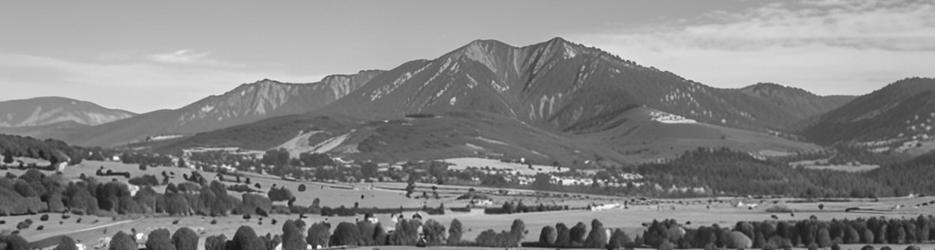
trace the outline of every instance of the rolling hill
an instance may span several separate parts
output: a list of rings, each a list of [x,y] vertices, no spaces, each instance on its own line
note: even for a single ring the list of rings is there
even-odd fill
[[[863,145],[879,152],[892,150],[922,153],[932,150],[935,146],[935,132],[933,128],[935,120],[935,79],[929,78],[908,78],[890,84],[883,88],[863,96],[857,98],[851,102],[823,115],[812,125],[804,129],[802,133],[809,139],[821,144],[833,144],[837,143]]]
[[[78,124],[92,126],[123,119],[136,115],[131,112],[123,110],[107,108],[101,106],[90,102],[61,97],[36,97],[38,98],[4,101],[0,102],[0,127],[5,128],[19,128],[45,126],[59,123],[72,122]]]
[[[221,95],[210,96],[178,109],[154,111],[123,120],[92,127],[84,128],[68,133],[46,136],[62,139],[72,144],[88,146],[112,146],[145,140],[157,140],[193,134],[258,121],[266,118],[307,112],[315,110],[341,98],[382,72],[375,70],[369,70],[350,75],[334,75],[326,77],[319,82],[305,84],[285,83],[266,79],[251,83],[243,84]]]

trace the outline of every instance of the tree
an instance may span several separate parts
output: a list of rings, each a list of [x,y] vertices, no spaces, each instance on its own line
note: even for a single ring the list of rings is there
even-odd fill
[[[443,225],[432,219],[428,219],[423,225],[423,234],[426,244],[431,245],[443,245],[446,241],[445,232],[445,228]]]
[[[265,249],[265,245],[260,241],[258,236],[252,228],[248,226],[239,227],[234,236],[228,244],[227,249],[230,250],[244,250]]]
[[[29,250],[29,243],[23,238],[17,234],[12,235],[0,235],[0,243],[6,243],[6,250]]]
[[[330,234],[330,225],[320,222],[311,225],[308,230],[306,238],[306,242],[310,245],[316,248],[327,247],[329,242]]]
[[[373,177],[377,175],[378,168],[377,164],[376,164],[372,162],[366,162],[361,165],[361,171],[362,177],[367,178]]]
[[[557,233],[554,227],[547,225],[548,226],[544,226],[540,232],[539,243],[543,246],[553,246],[555,243],[557,237]]]
[[[340,222],[331,236],[330,243],[331,246],[355,246],[359,245],[360,239],[360,233],[356,225],[349,222]]]
[[[820,227],[818,231],[817,239],[817,243],[821,248],[825,248],[831,246],[832,242],[832,240],[830,236],[830,233],[827,227]]]
[[[555,246],[558,247],[570,247],[571,245],[571,237],[569,228],[563,223],[557,223],[555,227],[556,229],[556,235]]]
[[[13,155],[11,151],[9,150],[5,150],[3,154],[3,163],[10,164],[12,164],[14,161]]]
[[[145,244],[148,250],[176,250],[176,247],[172,243],[170,236],[170,232],[166,229],[157,229],[149,233],[147,240]]]
[[[132,236],[122,231],[120,231],[112,237],[109,246],[109,250],[134,250],[138,249],[137,244]]]
[[[225,250],[226,248],[227,237],[222,234],[218,234],[220,235],[211,236],[207,237],[205,241],[205,250]]]
[[[734,231],[729,233],[729,242],[727,242],[727,247],[733,249],[748,249],[752,247],[753,243],[751,239],[743,233],[738,231]]]
[[[198,243],[199,237],[196,232],[191,229],[187,227],[181,227],[175,231],[175,232],[172,236],[172,242],[177,250],[197,250]]]
[[[282,250],[304,250],[306,247],[306,243],[303,238],[302,232],[303,230],[295,221],[291,220],[287,220],[283,225],[282,230],[283,230],[282,241]]]
[[[632,244],[632,240],[620,229],[616,229],[612,235],[608,244],[608,248],[618,249],[621,248],[626,247]]]
[[[599,220],[593,218],[591,225],[591,230],[587,237],[585,241],[585,247],[594,248],[602,248],[606,245],[607,239],[603,225]]]
[[[585,224],[581,222],[578,222],[575,226],[571,228],[569,233],[570,235],[570,240],[571,246],[580,246],[584,244],[585,238],[587,234],[587,228]]]
[[[284,186],[282,186],[278,188],[272,188],[268,191],[268,195],[269,199],[275,202],[276,201],[287,201],[295,197],[291,192],[291,191]]]
[[[462,225],[462,223],[457,219],[453,219],[450,224],[448,231],[448,237],[447,241],[448,245],[456,245],[460,244],[463,232]]]
[[[53,250],[77,250],[77,246],[75,240],[70,237],[66,236],[62,236],[59,243]]]
[[[290,157],[288,152],[284,149],[280,148],[281,149],[277,149],[266,151],[261,160],[261,163],[268,165],[275,166],[284,166],[288,164]]]
[[[524,222],[520,219],[515,219],[512,224],[511,227],[510,234],[512,237],[516,245],[513,246],[519,246],[518,244],[522,241],[525,236],[526,232],[525,226]]]

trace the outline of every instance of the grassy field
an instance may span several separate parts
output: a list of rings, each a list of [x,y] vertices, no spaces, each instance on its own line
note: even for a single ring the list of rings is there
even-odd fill
[[[732,225],[738,221],[755,221],[772,220],[773,214],[781,220],[793,220],[806,219],[813,215],[822,220],[881,216],[896,218],[935,214],[935,208],[914,206],[935,199],[927,197],[901,198],[883,198],[878,201],[856,200],[841,202],[824,202],[824,209],[819,209],[817,202],[794,202],[788,199],[772,200],[761,200],[730,198],[720,198],[718,202],[709,205],[706,199],[657,200],[654,204],[632,205],[627,209],[620,208],[600,211],[578,210],[520,214],[486,215],[480,210],[462,213],[448,211],[443,215],[422,215],[426,219],[434,219],[447,226],[454,217],[461,220],[464,226],[466,240],[472,240],[485,229],[508,230],[512,220],[523,219],[530,234],[525,239],[534,240],[542,227],[560,222],[570,225],[595,219],[601,220],[606,227],[626,229],[631,235],[642,231],[642,223],[670,218],[675,219],[692,227],[711,224]],[[60,214],[50,214],[50,221],[40,222],[39,215],[0,217],[5,223],[0,226],[0,231],[13,231],[17,222],[30,218],[35,222],[31,228],[20,231],[22,235],[32,241],[65,234],[91,246],[103,237],[108,237],[119,231],[147,232],[160,228],[175,230],[180,227],[191,227],[202,233],[202,237],[219,234],[231,236],[240,225],[251,225],[260,235],[281,233],[281,223],[288,219],[298,219],[298,215],[273,215],[269,218],[244,220],[239,215],[215,218],[198,216],[182,217],[159,216],[117,217],[75,216],[64,220]],[[439,185],[440,199],[421,199],[405,198],[403,190],[405,183],[339,183],[293,182],[267,176],[250,175],[252,182],[261,184],[264,189],[273,186],[287,186],[298,198],[298,204],[308,205],[315,198],[321,199],[321,205],[335,207],[342,205],[350,207],[357,201],[361,207],[378,207],[383,208],[433,206],[444,203],[447,208],[464,206],[466,201],[454,199],[467,191],[470,187]],[[506,201],[523,200],[524,204],[559,204],[582,207],[592,204],[621,203],[631,198],[588,195],[571,195],[567,197],[543,197],[534,191],[507,189],[509,195],[500,195],[497,188],[476,188],[478,192],[489,194],[497,206]],[[190,174],[190,169],[158,167],[140,171],[137,166],[118,163],[89,161],[77,166],[67,168],[64,174],[67,178],[76,178],[83,173],[92,176],[100,166],[117,171],[129,171],[134,176],[149,174],[160,176],[161,171],[176,172],[172,182],[182,182],[181,174]],[[324,217],[308,214],[307,224],[326,220],[334,224],[344,221],[353,222],[361,217]],[[765,211],[775,203],[788,207],[794,213],[770,213]],[[754,209],[738,208],[734,204],[739,201],[761,204]],[[376,215],[388,227],[390,214]],[[424,191],[432,192],[429,185],[421,185],[417,190],[417,195]],[[844,212],[850,206],[869,210],[858,212]],[[304,192],[296,192],[298,185],[305,183],[308,189]],[[23,170],[7,170],[17,175],[22,174]],[[213,178],[214,174],[206,173],[205,178]],[[45,226],[43,230],[36,230],[39,225]],[[274,219],[279,222],[274,225],[270,222]],[[389,246],[380,249],[395,249]],[[116,177],[120,181],[126,178]]]

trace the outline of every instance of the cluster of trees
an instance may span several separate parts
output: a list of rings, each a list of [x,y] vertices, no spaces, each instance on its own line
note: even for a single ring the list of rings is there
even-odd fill
[[[515,203],[510,201],[505,202],[501,207],[485,208],[484,211],[485,214],[502,214],[525,213],[534,212],[557,211],[573,209],[566,205],[547,205],[540,203],[535,206],[527,206],[521,200]]]
[[[647,182],[658,184],[663,187],[677,186],[684,187],[705,187],[707,192],[695,195],[781,195],[807,197],[871,197],[888,196],[893,194],[893,188],[865,175],[826,170],[795,169],[779,163],[756,159],[747,153],[732,151],[726,148],[716,149],[699,148],[693,151],[689,151],[680,157],[664,163],[645,164],[633,167],[629,171],[642,174]]]
[[[935,171],[931,171],[931,167],[935,164],[935,151],[919,156],[911,160],[881,167],[868,172],[864,174],[870,178],[874,178],[886,185],[894,187],[893,195],[900,196],[912,193],[916,193],[935,194],[935,184],[931,180],[935,179]]]
[[[39,171],[32,169],[18,177],[9,173],[0,180],[0,215],[31,214],[41,212],[62,212],[67,210],[79,214],[129,214],[166,213],[172,215],[203,215],[220,216],[233,213],[242,214],[268,213],[272,211],[272,201],[264,195],[244,194],[242,199],[229,195],[225,185],[217,181],[206,183],[185,182],[177,185],[172,183],[168,184],[164,193],[158,193],[150,186],[143,186],[133,195],[126,183],[114,181],[100,183],[92,177],[83,177],[78,181],[66,182],[60,173],[47,176]]]
[[[46,211],[53,211],[58,212],[66,210],[63,201],[67,197],[63,192],[65,191],[64,180],[61,175],[46,176],[36,169],[30,169],[21,176],[18,177],[8,172],[4,177],[0,177],[0,216],[12,215],[31,214]]]
[[[125,152],[120,155],[120,159],[122,163],[129,164],[137,164],[143,166],[176,166],[176,164],[172,157],[166,155],[150,153],[136,152]]]
[[[820,221],[814,218],[797,221],[738,222],[732,227],[722,227],[718,225],[704,226],[695,229],[685,228],[673,220],[653,221],[640,239],[633,242],[637,245],[657,248],[665,245],[669,245],[679,248],[736,248],[789,249],[798,247],[817,248],[825,248],[840,244],[901,244],[926,243],[935,238],[935,231],[931,230],[935,220],[932,216],[926,217],[920,216],[912,219],[890,219],[876,218],[849,220]]]
[[[2,153],[2,162],[8,164],[13,164],[15,157],[27,157],[47,160],[53,165],[62,162],[70,161],[71,164],[77,164],[88,155],[88,150],[76,147],[72,147],[61,141],[50,139],[44,140],[40,140],[30,137],[11,135],[4,135],[0,134],[0,153]]]

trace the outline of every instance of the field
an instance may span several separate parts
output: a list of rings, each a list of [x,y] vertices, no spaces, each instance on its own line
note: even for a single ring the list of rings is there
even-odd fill
[[[472,240],[485,229],[508,230],[512,219],[523,219],[528,231],[527,240],[534,240],[542,227],[560,222],[571,224],[598,219],[607,227],[624,229],[632,235],[643,230],[642,223],[670,218],[675,219],[692,227],[711,224],[732,225],[738,221],[755,221],[772,220],[773,214],[781,220],[800,220],[813,215],[822,220],[883,216],[891,218],[910,217],[935,214],[935,208],[914,206],[935,199],[926,197],[884,198],[878,201],[864,200],[853,200],[841,202],[824,202],[824,209],[819,209],[817,202],[804,202],[788,199],[761,200],[723,197],[710,205],[707,199],[687,199],[653,200],[623,208],[594,211],[582,209],[565,211],[499,215],[486,215],[478,209],[463,213],[448,211],[443,215],[421,215],[426,219],[434,219],[447,226],[455,217],[464,223],[465,239]],[[246,220],[238,216],[212,218],[199,216],[181,217],[157,216],[120,217],[73,216],[64,220],[60,214],[52,214],[46,223],[39,220],[40,215],[1,217],[0,231],[13,231],[17,222],[30,218],[35,222],[31,228],[20,231],[30,242],[64,234],[91,246],[102,238],[111,236],[118,231],[148,232],[160,228],[176,229],[184,226],[194,228],[204,237],[225,233],[229,238],[240,225],[251,225],[260,235],[281,233],[281,223],[288,219],[298,219],[298,215],[273,215],[268,218]],[[321,199],[321,205],[335,207],[342,205],[351,207],[355,201],[362,207],[377,207],[384,208],[434,206],[444,203],[446,207],[463,207],[467,201],[454,199],[470,187],[442,185],[438,187],[440,199],[425,199],[405,198],[403,190],[405,183],[325,183],[305,182],[309,189],[304,192],[296,192],[299,182],[287,181],[267,176],[250,175],[252,181],[267,188],[273,185],[286,186],[298,197],[298,204],[308,205],[315,198]],[[509,189],[504,196],[495,188],[476,188],[478,192],[488,194],[497,207],[503,202],[521,200],[527,205],[540,203],[568,205],[574,207],[583,207],[592,204],[622,203],[633,198],[571,194],[566,197],[545,196],[534,191]],[[150,168],[144,171],[135,166],[118,163],[89,161],[66,169],[64,176],[74,179],[82,174],[91,175],[101,166],[118,171],[129,171],[132,175],[151,174],[159,176],[162,171],[175,172],[176,177],[171,182],[182,182],[181,175],[188,174],[192,170],[176,168]],[[333,224],[344,221],[353,222],[361,217],[322,217],[318,215],[307,215],[306,224],[327,220]],[[765,212],[775,203],[784,205],[795,212],[773,213]],[[760,205],[752,209],[734,205],[741,201]],[[390,223],[389,214],[376,215],[387,227]],[[421,191],[431,192],[430,186],[420,186],[416,193],[421,195]],[[861,212],[844,212],[849,207],[868,209]],[[22,170],[7,170],[17,175],[22,174]],[[212,178],[214,174],[206,173],[205,178]],[[45,226],[44,230],[35,230],[40,225]]]

